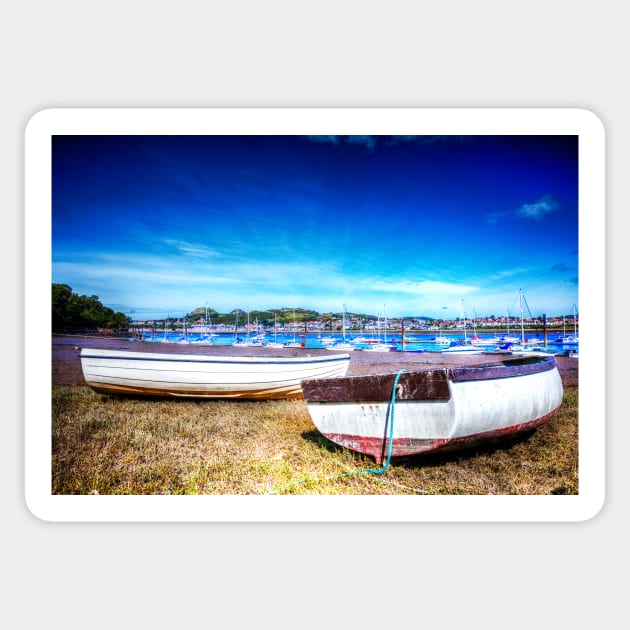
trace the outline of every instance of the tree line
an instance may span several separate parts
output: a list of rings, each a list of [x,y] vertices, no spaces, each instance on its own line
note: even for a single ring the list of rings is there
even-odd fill
[[[96,295],[88,296],[75,294],[69,285],[63,284],[52,284],[52,331],[88,330],[95,329],[127,330],[130,324],[130,318],[123,314],[103,305]]]

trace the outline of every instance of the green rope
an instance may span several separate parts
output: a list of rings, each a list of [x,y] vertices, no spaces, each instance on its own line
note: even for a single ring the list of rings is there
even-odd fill
[[[388,444],[388,452],[385,464],[381,469],[373,470],[375,469],[368,469],[364,471],[359,471],[355,474],[361,474],[370,473],[379,475],[383,474],[390,464],[393,442],[394,416],[395,401],[397,384],[401,374],[407,371],[407,370],[403,368],[396,374],[392,388],[391,401],[391,416],[389,437]]]
[[[404,368],[399,370],[395,377],[392,389],[391,400],[391,415],[389,431],[388,451],[386,461],[382,468],[378,469],[367,469],[359,471],[352,471],[322,479],[316,479],[312,481],[330,481],[357,475],[368,474],[381,475],[386,471],[390,463],[393,443],[394,413],[397,384],[402,373],[407,372]],[[292,483],[272,491],[266,494],[276,494],[280,491],[283,491],[294,486],[312,480],[305,478]]]

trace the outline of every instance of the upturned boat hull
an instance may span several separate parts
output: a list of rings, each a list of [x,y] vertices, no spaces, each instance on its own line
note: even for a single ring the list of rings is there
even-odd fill
[[[462,448],[489,441],[503,438],[536,428],[554,415],[562,402],[563,387],[554,356],[505,360],[494,366],[448,368],[402,373],[399,377],[393,406],[391,397],[396,374],[341,378],[334,381],[315,380],[302,383],[304,395],[313,423],[322,434],[336,444],[369,455],[381,462],[388,456],[390,429],[392,433],[391,457],[415,455],[432,451]]]
[[[300,358],[290,357],[239,357],[149,353],[113,350],[83,348],[80,354],[84,380],[97,393],[196,398],[267,399],[302,398],[301,383],[313,378],[332,379],[346,375],[350,355],[318,356]]]

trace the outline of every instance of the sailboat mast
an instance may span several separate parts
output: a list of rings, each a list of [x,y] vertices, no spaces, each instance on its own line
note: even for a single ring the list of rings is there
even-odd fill
[[[387,328],[386,306],[386,304],[385,303],[384,306],[383,310],[384,316],[383,335],[383,342],[386,342]]]
[[[521,343],[524,343],[524,328],[523,307],[523,294],[522,290],[519,290],[520,307],[521,321]]]

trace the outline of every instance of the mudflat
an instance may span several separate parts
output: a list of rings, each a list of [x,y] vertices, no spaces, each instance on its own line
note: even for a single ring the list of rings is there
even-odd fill
[[[320,348],[279,348],[226,346],[144,342],[119,338],[90,336],[52,335],[52,385],[85,385],[81,368],[80,357],[80,348],[102,348],[132,350],[137,352],[211,355],[218,356],[280,356],[289,357],[331,355],[333,351]],[[501,355],[486,354],[466,356],[446,356],[438,352],[368,352],[360,351],[349,351],[350,359],[348,375],[360,375],[394,373],[401,369],[412,371],[430,367],[452,367],[466,365],[492,364],[498,361]],[[576,387],[578,383],[578,371],[579,359],[574,357],[556,356],[558,368],[565,387]]]

